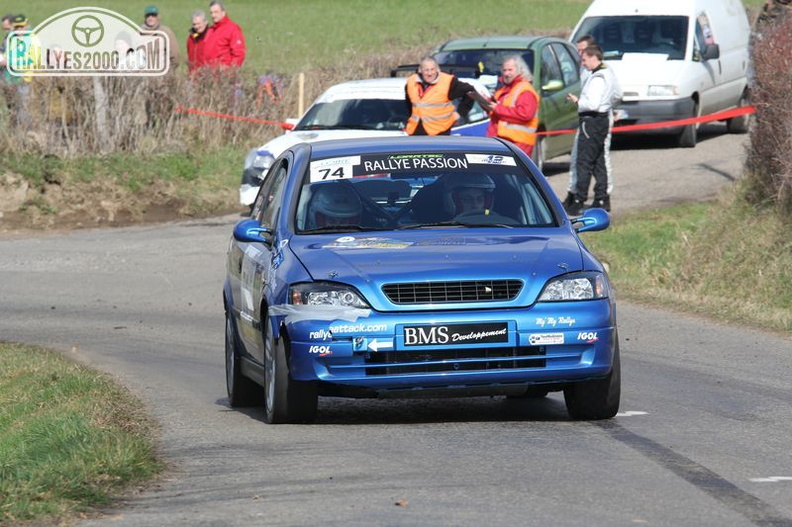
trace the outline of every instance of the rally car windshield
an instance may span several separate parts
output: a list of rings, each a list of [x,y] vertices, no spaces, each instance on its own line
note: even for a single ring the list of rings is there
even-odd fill
[[[375,155],[354,156],[313,161],[301,187],[295,221],[299,233],[354,232],[369,230],[439,229],[457,227],[484,228],[545,227],[556,224],[550,207],[532,176],[512,157],[486,154],[439,154]]]

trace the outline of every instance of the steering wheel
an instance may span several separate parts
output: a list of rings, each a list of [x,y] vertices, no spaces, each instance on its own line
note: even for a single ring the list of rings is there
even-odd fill
[[[516,221],[512,218],[508,217],[492,211],[487,212],[479,210],[472,211],[466,211],[459,214],[452,219],[461,223],[469,222],[479,224],[510,224]]]

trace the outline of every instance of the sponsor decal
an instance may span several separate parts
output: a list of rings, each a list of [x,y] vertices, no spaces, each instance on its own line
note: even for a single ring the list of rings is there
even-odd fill
[[[475,154],[466,154],[466,159],[472,164],[506,165],[511,166],[516,166],[516,162],[513,157],[497,155]]]
[[[383,323],[379,324],[367,324],[360,323],[356,324],[340,324],[332,326],[329,329],[331,333],[335,335],[340,334],[361,333],[384,332],[387,328],[387,324]]]
[[[564,343],[564,333],[540,333],[538,334],[533,334],[529,335],[529,343],[534,346],[545,345],[556,345]]]
[[[563,316],[558,317],[537,317],[535,320],[535,324],[540,327],[558,327],[562,326],[571,327],[575,325],[576,321],[573,317]]]
[[[331,355],[333,353],[330,346],[324,345],[311,345],[308,350],[309,354],[316,354],[321,357]]]
[[[325,329],[321,329],[317,331],[313,331],[309,332],[309,338],[316,340],[332,340],[332,332]]]
[[[411,242],[402,241],[378,237],[359,238],[351,237],[342,237],[329,244],[325,245],[324,248],[335,249],[367,249],[371,248],[382,249],[401,249],[411,246]]]
[[[363,161],[363,169],[364,173],[378,173],[417,169],[424,170],[428,170],[437,169],[441,170],[450,169],[468,169],[468,163],[466,159],[460,156],[448,156],[444,154],[407,154],[403,155],[393,155],[382,158],[367,159]]]
[[[405,346],[441,345],[499,343],[505,343],[509,341],[507,323],[496,323],[461,324],[441,325],[407,326],[403,328]]]
[[[95,7],[75,7],[52,15],[33,29],[14,30],[7,37],[7,70],[10,75],[29,77],[34,76],[60,77],[81,76],[153,76],[164,75],[169,69],[168,37],[163,31],[141,31],[137,24],[120,14],[107,9]]]
[[[577,341],[584,341],[588,343],[592,343],[598,341],[598,332],[579,332],[577,336]]]

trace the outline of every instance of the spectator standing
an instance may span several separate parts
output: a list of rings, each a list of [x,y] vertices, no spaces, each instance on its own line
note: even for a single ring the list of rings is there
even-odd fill
[[[6,47],[6,40],[13,26],[12,23],[14,18],[14,14],[6,14],[1,18],[2,26],[2,33],[0,43],[0,85],[5,83],[5,73],[7,62],[5,45]]]
[[[574,200],[577,178],[576,166],[577,160],[577,149],[579,132],[579,128],[576,132],[570,156],[570,176],[568,186],[568,192],[564,202],[565,208],[570,206]],[[591,35],[584,35],[577,39],[575,45],[581,61],[579,74],[582,87],[590,73],[585,67],[582,62],[583,51],[589,46],[596,45],[596,39]],[[606,168],[609,175],[611,171],[610,155],[606,160]]]
[[[209,11],[214,23],[208,32],[204,46],[204,57],[207,64],[218,66],[242,66],[246,55],[246,49],[244,37],[241,28],[231,20],[227,14],[223,3],[215,0],[209,4]]]
[[[187,46],[188,68],[191,73],[206,64],[204,47],[206,43],[206,37],[208,33],[209,27],[205,12],[199,10],[194,12],[192,16],[192,25],[187,40]]]
[[[12,115],[12,120],[20,130],[30,126],[31,118],[28,109],[31,92],[32,76],[28,73],[20,75],[13,75],[4,67],[3,75],[5,84],[4,93],[7,103]],[[21,13],[13,17],[11,21],[11,32],[16,33],[20,40],[28,41],[26,45],[16,50],[8,49],[5,58],[8,63],[15,64],[17,68],[23,68],[29,64],[37,62],[38,57],[35,50],[40,49],[40,46],[31,45],[35,42],[36,36],[26,32],[30,29],[27,17]]]
[[[594,45],[586,48],[582,56],[582,63],[590,73],[583,85],[580,98],[572,94],[568,95],[569,100],[577,105],[579,117],[579,132],[578,137],[576,169],[578,179],[573,200],[566,208],[568,214],[572,216],[580,214],[587,199],[592,175],[595,180],[593,206],[610,211],[610,193],[612,189],[612,183],[606,167],[606,156],[610,146],[608,140],[612,125],[612,115],[613,101],[619,97],[620,90],[614,76],[603,62],[603,56],[601,47]]]
[[[467,93],[475,93],[475,89],[469,84],[459,81],[455,75],[441,72],[439,65],[436,60],[430,57],[425,57],[421,62],[417,72],[408,78],[405,89],[405,98],[410,116],[407,121],[405,131],[410,135],[449,135],[452,127],[460,117],[466,117],[473,105],[474,99]],[[459,106],[455,109],[453,100],[460,99]]]
[[[540,99],[532,84],[532,73],[522,57],[518,55],[511,55],[504,60],[502,66],[502,74],[499,85],[494,94],[493,101],[488,104],[486,108],[490,113],[490,123],[487,130],[487,136],[498,137],[509,140],[530,156],[537,140],[538,114]]]
[[[148,31],[162,31],[167,35],[168,41],[168,49],[170,65],[170,71],[174,71],[179,66],[179,46],[174,32],[167,26],[161,24],[159,12],[158,8],[154,5],[149,5],[144,10],[144,23],[139,27],[143,30]]]

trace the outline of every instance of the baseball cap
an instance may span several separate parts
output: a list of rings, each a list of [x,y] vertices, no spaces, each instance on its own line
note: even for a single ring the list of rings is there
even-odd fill
[[[154,15],[158,15],[159,14],[158,9],[155,5],[148,5],[144,10],[144,16]]]
[[[26,16],[21,14],[15,16],[12,20],[12,27],[13,27],[17,28],[26,26],[28,24],[28,20]]]

